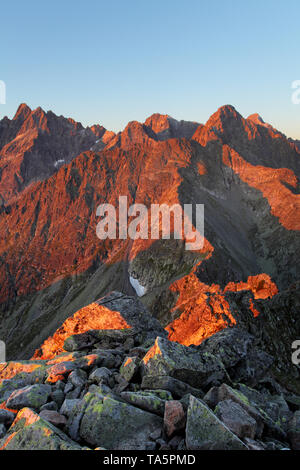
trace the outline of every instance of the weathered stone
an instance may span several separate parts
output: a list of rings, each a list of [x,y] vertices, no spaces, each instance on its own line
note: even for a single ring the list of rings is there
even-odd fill
[[[141,450],[145,448],[145,443],[149,441],[150,434],[162,426],[162,420],[157,416],[127,404],[115,400],[109,397],[105,397],[97,394],[87,394],[82,401],[82,405],[81,410],[77,410],[78,414],[83,413],[80,426],[80,437],[93,446],[102,446],[107,449],[122,450]]]
[[[261,451],[266,449],[265,448],[263,444],[259,441],[254,440],[250,438],[246,437],[244,440],[244,441],[247,446],[249,450],[257,450]]]
[[[173,400],[172,394],[167,390],[159,389],[154,390],[148,389],[149,390],[145,390],[145,392],[152,394],[163,400]]]
[[[239,384],[238,386],[243,395],[247,398],[251,405],[256,407],[265,423],[267,436],[285,440],[286,438],[286,434],[288,421],[292,418],[292,414],[283,396],[281,395],[272,395],[269,393],[262,393],[243,384]]]
[[[105,367],[95,369],[90,375],[89,378],[89,383],[93,383],[98,384],[102,383],[106,385],[110,384],[109,383],[109,381],[113,374],[109,369]]]
[[[15,418],[15,414],[12,412],[8,410],[2,409],[0,409],[0,424],[4,424],[8,426],[12,423]]]
[[[59,380],[64,380],[66,376],[68,376],[72,371],[76,369],[76,367],[74,363],[70,361],[65,361],[67,362],[63,362],[55,364],[47,369],[47,382],[51,383],[55,383]]]
[[[134,337],[130,337],[126,339],[123,345],[124,350],[125,352],[129,352],[134,346],[135,344]]]
[[[235,434],[242,439],[248,436],[250,439],[254,439],[256,432],[257,423],[253,418],[249,416],[247,412],[237,403],[231,400],[226,400],[219,403],[215,411],[216,416]]]
[[[156,395],[149,392],[145,392],[141,391],[142,392],[122,392],[120,397],[132,405],[142,409],[156,414],[160,416],[164,416],[165,406],[165,401],[156,396]]]
[[[85,332],[80,334],[70,336],[66,339],[63,346],[64,350],[70,352],[79,351],[83,349],[86,349],[92,346],[96,343],[97,339],[89,335],[89,332]]]
[[[236,327],[228,328],[216,333],[201,343],[198,349],[204,353],[209,353],[220,360],[224,365],[233,381],[238,382],[244,382],[252,385],[256,384],[259,380],[265,376],[273,362],[273,357],[255,346],[255,337],[245,330]]]
[[[47,403],[40,407],[40,411],[47,410],[53,411],[57,411],[58,407],[57,403],[53,401],[48,403]]]
[[[79,399],[65,399],[60,409],[60,414],[64,415],[68,417],[69,417],[74,407],[80,403],[82,401]]]
[[[228,399],[233,401],[241,406],[247,413],[251,417],[256,421],[257,425],[256,434],[257,432],[257,437],[261,437],[264,427],[264,421],[262,416],[258,409],[250,403],[249,399],[240,391],[236,390],[232,388],[226,384],[222,384],[218,391],[218,401],[223,401]]]
[[[78,386],[80,387],[76,387],[72,390],[65,394],[66,398],[66,399],[70,399],[70,400],[79,398],[81,393],[82,387]]]
[[[180,401],[170,400],[171,401],[166,401],[165,405],[164,420],[164,429],[166,434],[168,438],[171,438],[175,433],[184,429],[186,421],[186,416],[182,405]]]
[[[162,434],[162,430],[159,428],[156,429],[156,430],[151,433],[150,434],[149,436],[151,440],[155,441],[159,439],[160,438]]]
[[[168,444],[172,450],[177,450],[178,448],[178,447],[183,439],[182,436],[178,435],[175,435],[168,443]]]
[[[65,414],[63,407],[66,408],[68,415],[68,419],[66,427],[69,436],[76,441],[80,439],[80,426],[82,418],[90,400],[93,395],[89,393],[87,393],[82,400],[68,400],[71,402],[73,402],[69,408],[69,402],[68,404],[66,399],[64,403],[62,409],[60,410],[61,414]]]
[[[93,351],[93,354],[97,354],[99,358],[98,363],[97,365],[103,367],[110,369],[118,367],[117,364],[119,364],[120,360],[119,361],[119,356],[114,354],[112,350],[97,349]]]
[[[65,387],[64,392],[65,396],[66,395],[73,390],[74,390],[74,387],[72,383],[70,382],[68,382]]]
[[[291,449],[287,448],[286,443],[281,442],[273,438],[268,438],[266,437],[264,442],[265,450],[277,451],[278,450],[289,450]]]
[[[51,392],[51,386],[44,384],[38,384],[34,385],[31,385],[15,391],[10,395],[6,403],[7,408],[19,410],[25,407],[30,407],[34,409],[39,410],[41,406],[46,403]]]
[[[59,390],[64,391],[65,387],[66,384],[61,380],[57,380],[53,385],[53,386],[55,390]]]
[[[253,348],[241,362],[235,366],[235,367],[231,372],[231,378],[233,382],[243,382],[251,386],[255,386],[261,378],[265,376],[274,362],[274,358],[269,354],[257,348]]]
[[[71,336],[66,339],[64,345],[64,350],[71,352],[75,351],[79,351],[81,349],[86,349],[90,348],[95,345],[101,341],[103,345],[105,340],[108,347],[109,347],[110,342],[117,342],[124,343],[129,338],[133,338],[137,333],[136,329],[130,328],[126,328],[124,329],[118,329],[96,330],[89,330],[89,331]]]
[[[247,332],[236,327],[231,328],[227,328],[216,333],[203,341],[198,348],[201,352],[208,352],[215,356],[219,357],[226,368],[234,367],[238,362],[246,356],[254,345],[255,337]]]
[[[120,374],[124,377],[127,382],[130,382],[133,378],[137,372],[139,368],[139,365],[140,361],[135,357],[126,357],[122,364],[120,368]]]
[[[123,392],[129,385],[129,384],[125,379],[123,376],[120,375],[115,377],[117,384],[113,389],[115,393],[119,394]]]
[[[202,353],[195,349],[184,346],[180,344],[169,341],[166,339],[157,337],[154,346],[151,348],[143,359],[143,371],[144,375],[152,376],[163,375],[168,375],[187,383],[196,388],[206,387],[222,383],[228,377],[221,361],[209,352]]]
[[[67,422],[67,419],[62,415],[56,411],[52,410],[44,410],[39,413],[39,416],[49,422],[55,426],[59,427],[59,428],[64,426]]]
[[[4,424],[2,423],[0,423],[0,439],[1,439],[5,436],[7,431],[6,432],[6,428]]]
[[[205,395],[203,398],[203,400],[211,409],[215,409],[215,408],[219,401],[219,388],[217,387],[212,387]]]
[[[87,377],[87,373],[84,371],[80,369],[79,369],[72,371],[69,376],[68,379],[74,386],[75,387],[82,387],[86,383]]]
[[[82,369],[85,371],[89,371],[92,367],[103,365],[103,360],[101,356],[97,354],[89,354],[76,359],[77,360],[73,363],[75,364],[76,368]]]
[[[51,399],[56,403],[58,408],[60,408],[64,402],[65,396],[63,391],[59,389],[57,389],[53,391],[50,396],[51,396]]]
[[[3,380],[1,384],[0,385],[0,403],[5,401],[8,399],[12,392],[16,390],[24,387],[27,385],[25,380],[24,379],[20,379],[17,377],[12,378],[14,379],[7,380]]]
[[[300,410],[300,396],[292,395],[285,395],[285,399],[291,410],[294,411]]]
[[[191,395],[187,414],[186,437],[186,445],[189,450],[195,450],[203,448],[212,448],[216,450],[242,450],[247,448],[240,439],[236,436],[223,424],[205,404]]]
[[[144,389],[160,389],[168,391],[172,394],[174,398],[180,398],[189,393],[199,398],[203,398],[203,392],[200,390],[190,386],[186,383],[172,377],[164,375],[159,376],[143,376],[141,387]]]
[[[293,450],[300,450],[300,411],[296,411],[293,417],[289,423],[288,432],[288,436]]]
[[[129,296],[119,292],[115,291],[108,294],[104,297],[96,301],[100,305],[104,304],[106,308],[119,312],[129,325],[133,328],[142,332],[142,336],[149,338],[154,338],[159,335],[165,337],[167,336],[167,332],[161,325],[158,320],[151,315],[149,313],[141,301],[135,296]]]
[[[89,386],[88,391],[89,392],[94,393],[99,393],[102,395],[108,395],[112,394],[112,390],[106,385],[102,383],[98,384],[100,385],[93,384]]]
[[[0,448],[4,450],[79,450],[82,448],[74,442],[61,431],[48,422],[43,419],[29,408],[24,408],[18,412],[17,416],[5,437],[0,442]]]
[[[140,360],[141,359],[145,356],[148,351],[148,349],[140,346],[139,347],[135,347],[130,350],[131,357],[137,356]]]
[[[161,438],[156,441],[156,444],[159,445],[159,449],[160,451],[165,450],[170,450],[170,446],[167,444],[165,440]]]

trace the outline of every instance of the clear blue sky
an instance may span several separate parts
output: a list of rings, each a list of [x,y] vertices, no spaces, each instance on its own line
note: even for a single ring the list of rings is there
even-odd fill
[[[13,115],[19,103],[25,102],[32,107],[42,106],[46,110],[51,109],[56,113],[71,117],[85,124],[100,123],[109,129],[120,130],[131,120],[142,121],[154,112],[166,113],[176,118],[204,122],[221,105],[232,104],[245,116],[257,112],[266,120],[290,136],[300,138],[300,107],[291,103],[291,82],[300,79],[300,0],[147,0],[72,1],[66,0],[46,2],[30,1],[2,1],[0,34],[1,48],[0,79],[7,83],[7,105],[0,105],[0,117]]]

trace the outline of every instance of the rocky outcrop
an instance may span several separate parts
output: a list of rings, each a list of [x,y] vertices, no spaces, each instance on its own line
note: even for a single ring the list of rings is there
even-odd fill
[[[52,337],[48,338],[35,353],[34,358],[50,359],[64,350],[71,352],[85,348],[102,340],[102,337],[98,330],[105,330],[103,338],[116,342],[133,341],[133,338],[139,335],[144,336],[144,339],[156,337],[159,334],[166,336],[167,334],[158,321],[149,314],[142,303],[134,297],[127,296],[119,292],[112,292],[103,298],[98,300],[75,313],[72,317],[68,318]]]
[[[17,194],[26,188],[30,183],[46,179],[53,174],[62,166],[67,164],[82,151],[89,150],[95,142],[101,139],[107,140],[107,130],[102,126],[93,126],[89,128],[85,128],[79,123],[61,116],[57,116],[51,111],[46,112],[40,108],[32,110],[25,104],[21,104],[12,120],[5,117],[0,123],[0,201],[8,205]]]
[[[121,312],[129,326],[112,329],[94,329],[81,332],[72,331],[72,336],[66,338],[67,328],[61,329],[64,339],[63,348],[59,340],[55,351],[52,337],[51,348],[41,349],[49,355],[42,359],[2,365],[0,374],[0,450],[34,449],[58,450],[93,449],[122,450],[230,450],[298,448],[300,395],[289,391],[284,383],[273,375],[273,366],[279,359],[262,350],[264,340],[235,325],[213,335],[198,346],[185,346],[162,337],[154,337],[163,331],[159,324],[146,312],[139,301],[115,292],[99,301],[99,305]],[[264,361],[253,361],[253,357],[263,357]]]

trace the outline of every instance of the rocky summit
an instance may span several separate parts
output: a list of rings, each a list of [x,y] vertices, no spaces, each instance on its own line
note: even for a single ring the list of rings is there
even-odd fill
[[[167,333],[136,297],[127,296],[119,292],[113,292],[98,301],[96,305],[106,307],[98,312],[99,323],[118,312],[120,324],[110,329],[90,329],[88,324],[83,332],[76,334],[79,318],[74,314],[71,337],[66,335],[66,323],[44,344],[31,360],[2,363],[0,373],[0,450],[85,450],[89,449],[116,450],[274,450],[287,449],[300,450],[300,389],[297,379],[285,383],[286,372],[271,343],[273,325],[268,321],[267,312],[247,323],[240,322],[215,334],[199,345],[186,346],[167,338]],[[291,319],[291,328],[297,328],[298,318]],[[260,334],[261,322],[264,322],[264,335]]]

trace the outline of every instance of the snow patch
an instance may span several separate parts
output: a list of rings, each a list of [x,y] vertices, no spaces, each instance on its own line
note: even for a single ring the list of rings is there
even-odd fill
[[[146,288],[139,283],[138,279],[132,278],[134,277],[129,276],[129,279],[132,286],[135,289],[136,293],[139,297],[143,296],[146,292]]]
[[[57,167],[57,166],[63,164],[61,163],[65,163],[65,160],[64,159],[61,159],[57,160],[55,163],[54,161],[54,166]]]

